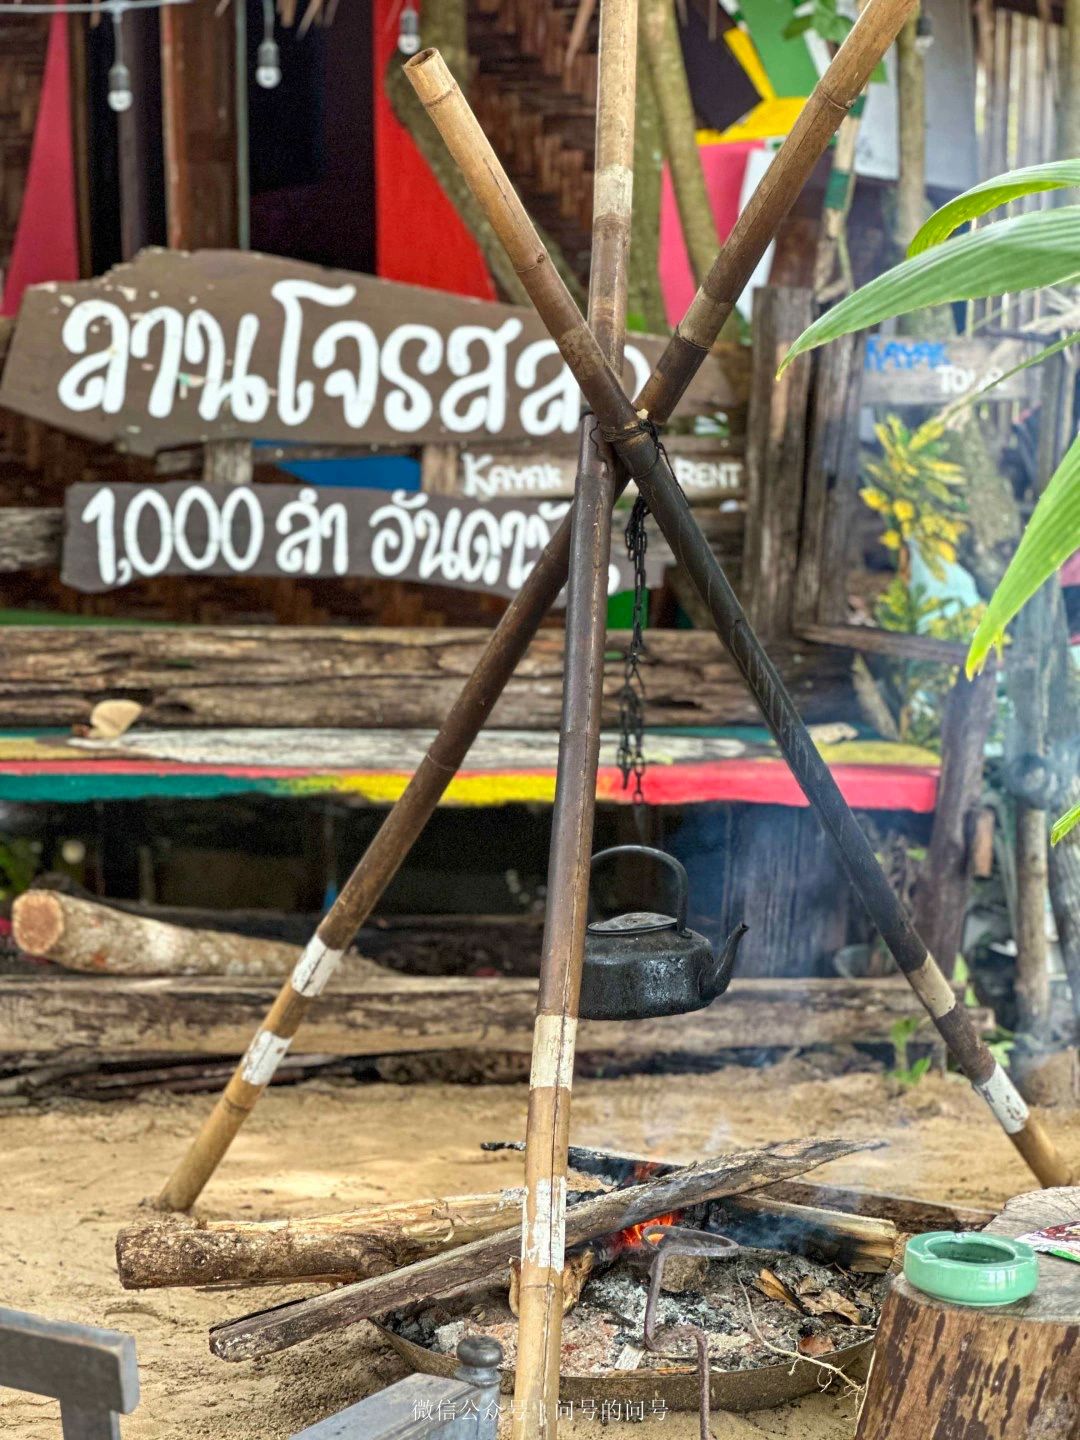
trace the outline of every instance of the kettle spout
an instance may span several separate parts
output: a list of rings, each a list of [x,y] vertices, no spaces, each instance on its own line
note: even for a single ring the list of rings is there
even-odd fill
[[[718,959],[715,982],[715,996],[722,995],[728,987],[734,971],[737,953],[740,942],[749,928],[745,923],[740,923],[730,934]]]

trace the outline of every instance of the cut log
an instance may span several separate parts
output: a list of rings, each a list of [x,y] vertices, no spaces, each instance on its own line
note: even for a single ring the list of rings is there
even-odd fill
[[[169,1219],[131,1225],[120,1230],[115,1247],[120,1282],[127,1289],[289,1282],[299,1280],[354,1280],[385,1273],[506,1229],[520,1217],[524,1190],[509,1189],[492,1193],[428,1199],[319,1217],[263,1221]]]
[[[131,698],[144,705],[145,724],[173,726],[244,725],[331,728],[438,728],[490,637],[485,630],[267,627],[104,628],[36,627],[0,629],[0,725],[65,726],[87,722],[93,705],[102,698]],[[759,722],[759,714],[743,682],[712,634],[688,631],[651,631],[642,664],[652,725],[705,726]],[[488,720],[495,728],[550,729],[560,725],[564,640],[561,630],[544,629],[534,640]],[[807,721],[854,718],[847,656],[841,651],[791,642],[769,652]],[[628,632],[608,634],[604,723],[615,727]]]
[[[241,1055],[277,993],[273,984],[216,978],[159,978],[14,975],[0,978],[0,1054],[61,1053],[66,1057],[160,1053]],[[534,979],[406,977],[357,958],[313,1007],[305,1023],[304,1044],[309,1053],[325,1055],[387,1055],[483,1047],[486,1052],[530,1053],[537,989]],[[732,1048],[884,1041],[897,1021],[913,1014],[917,1003],[901,977],[869,980],[817,979],[738,980],[720,1002],[692,1014],[624,1023],[583,1022],[578,1033],[578,1052],[646,1056],[708,1056]],[[972,1012],[975,1024],[985,1033],[993,1024],[990,1011]]]
[[[928,635],[888,631],[878,627],[846,624],[822,624],[802,622],[796,626],[796,632],[800,638],[824,647],[841,647],[845,650],[884,655],[891,658],[931,662],[953,665],[962,664],[966,658],[967,646],[962,642],[944,640]]]
[[[993,1212],[989,1210],[885,1192],[860,1190],[795,1180],[770,1187],[769,1194],[799,1204],[819,1205],[853,1214],[874,1216],[889,1220],[902,1232],[912,1234],[933,1230],[980,1230],[992,1220]]]
[[[753,1244],[795,1249],[799,1252],[826,1261],[840,1264],[855,1272],[877,1274],[887,1273],[893,1261],[899,1233],[892,1221],[870,1216],[853,1215],[818,1207],[787,1202],[764,1193],[725,1201],[722,1208],[733,1217],[732,1238]]]
[[[894,1283],[882,1310],[867,1394],[857,1432],[858,1440],[1013,1440],[1024,1435],[1045,1440],[1074,1440],[1080,1432],[1080,1265],[1042,1255],[1038,1288],[1025,1300],[1000,1308],[949,1305],[922,1293],[900,1276]],[[1080,1210],[1080,1187],[1039,1191],[1016,1197],[986,1231],[1013,1237],[1052,1224],[1075,1219]]]
[[[542,917],[528,914],[496,915],[457,913],[375,916],[356,933],[356,949],[360,954],[404,973],[443,975],[472,973],[478,968],[492,968],[501,973],[526,975],[536,973],[542,930]],[[36,878],[30,889],[52,891],[133,915],[192,930],[223,931],[237,935],[284,942],[300,951],[322,918],[319,912],[220,909],[167,905],[142,900],[98,897],[61,872],[48,872]]]
[[[279,1351],[317,1336],[489,1277],[518,1253],[523,1240],[518,1226],[413,1265],[320,1295],[246,1316],[211,1329],[210,1349],[222,1359],[239,1362]],[[567,1209],[565,1243],[571,1245],[726,1195],[749,1191],[872,1147],[877,1143],[829,1139],[809,1139],[723,1156],[659,1176],[631,1188],[607,1192]]]
[[[281,977],[290,974],[301,949],[285,943],[216,931],[183,928],[53,891],[31,889],[15,899],[12,911],[13,931],[17,945],[28,954],[46,958],[77,971],[123,975],[199,975]]]

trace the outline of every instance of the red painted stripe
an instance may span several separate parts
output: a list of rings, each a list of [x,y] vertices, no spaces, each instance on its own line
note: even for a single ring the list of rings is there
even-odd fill
[[[673,805],[717,801],[807,807],[809,803],[786,764],[778,759],[733,759],[723,761],[649,767],[643,784],[647,803]],[[856,810],[901,810],[918,813],[932,813],[935,807],[938,775],[937,766],[867,765],[843,764],[832,767],[832,773],[846,801]],[[604,800],[619,801],[629,797],[618,772],[610,769],[600,772],[597,794]]]
[[[784,762],[778,759],[732,759],[720,761],[650,766],[645,779],[645,797],[650,804],[679,805],[707,802],[749,803],[804,807],[809,804]],[[404,781],[410,772],[368,772],[361,770],[314,772],[306,767],[243,765],[202,765],[156,760],[109,759],[21,761],[0,763],[0,772],[19,775],[215,775],[256,780],[325,777],[331,783],[335,775],[396,774]],[[872,765],[836,765],[832,772],[848,804],[859,810],[899,810],[931,814],[935,806],[938,775],[937,766]],[[631,791],[623,789],[621,774],[613,767],[603,767],[598,774],[598,797],[606,802],[631,803]],[[461,771],[462,777],[481,775],[492,781],[532,774],[553,775],[551,770]]]

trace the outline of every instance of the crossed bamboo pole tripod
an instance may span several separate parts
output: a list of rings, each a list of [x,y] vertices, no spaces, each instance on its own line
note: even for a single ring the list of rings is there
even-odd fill
[[[834,841],[853,884],[891,953],[961,1068],[1042,1185],[1068,1184],[1069,1169],[971,1023],[966,1011],[918,935],[754,632],[673,476],[656,431],[666,423],[830,139],[913,9],[915,0],[870,0],[825,72],[720,253],[639,397],[631,402],[617,377],[624,340],[635,102],[636,0],[602,0],[592,263],[588,322],[570,297],[481,128],[437,51],[425,50],[406,64],[406,73],[489,220],[585,397],[575,504],[501,621],[420,765],[301,955],[215,1107],[160,1194],[160,1207],[180,1211],[194,1203],[264,1090],[308,1011],[417,838],[569,575],[563,707],[528,1117],[518,1356],[514,1418],[514,1440],[555,1436],[560,1351],[567,1152],[578,996],[582,969],[599,740],[607,575],[613,502],[632,479],[698,593],[801,787]]]

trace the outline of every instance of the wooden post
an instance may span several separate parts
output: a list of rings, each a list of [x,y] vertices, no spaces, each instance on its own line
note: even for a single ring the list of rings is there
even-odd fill
[[[1046,924],[1049,877],[1049,816],[1043,807],[1019,796],[1016,801],[1016,912],[1015,916],[1017,1027],[1022,1042],[1015,1057],[1022,1068],[1037,1071],[1048,1039],[1050,1006],[1049,949]],[[1044,755],[1047,748],[1052,644],[1058,585],[1056,577],[1043,586],[1019,614],[1006,665],[1006,678],[1014,712],[1007,737],[1007,751],[1012,755]],[[1064,451],[1066,420],[1071,414],[1071,369],[1063,354],[1049,359],[1042,371],[1042,398],[1035,483],[1036,496],[1042,492],[1053,474]]]
[[[846,336],[817,352],[807,407],[809,415],[809,452],[806,463],[792,621],[797,634],[804,624],[847,620],[846,587],[851,545],[850,502],[855,499],[858,467],[858,416],[864,346],[859,337]]]
[[[237,243],[236,125],[233,45],[225,41],[213,0],[195,0],[192,4],[164,6],[160,15],[167,215],[169,245],[176,249],[231,248]]]
[[[585,945],[601,716],[612,508],[615,496],[615,462],[595,415],[582,418],[569,569],[563,703],[527,1126],[520,1277],[518,1284],[519,1329],[513,1422],[514,1440],[554,1439],[557,1429],[564,1279],[567,1152],[579,997]],[[601,0],[592,241],[588,323],[603,356],[616,373],[621,372],[625,337],[634,157],[638,0]]]
[[[276,1066],[354,934],[371,911],[433,811],[567,578],[571,527],[565,520],[499,623],[469,680],[448,712],[429,751],[331,908],[252,1041],[252,1051],[262,1058],[255,1081],[249,1066],[241,1065],[209,1117],[165,1185],[158,1203],[166,1209],[187,1209],[197,1198],[264,1090]],[[714,341],[732,307],[840,123],[889,45],[914,0],[872,0],[815,88],[726,243],[636,404],[661,425],[669,418]],[[572,347],[578,335],[576,307],[568,306],[566,333],[558,329],[563,347]],[[536,269],[536,247],[512,252],[523,270]],[[512,207],[509,215],[500,216],[500,238],[506,238]],[[426,64],[430,51],[416,58]]]
[[[926,217],[926,93],[924,60],[917,43],[917,15],[912,15],[897,37],[897,60],[898,178],[896,190],[896,244],[903,255]]]
[[[781,639],[791,634],[802,510],[810,373],[811,367],[802,356],[777,381],[776,372],[787,350],[814,318],[810,291],[766,287],[755,292],[753,316],[753,355],[746,456],[747,482],[746,520],[742,573],[747,612],[756,631],[770,639]]]
[[[714,260],[718,242],[717,233],[696,140],[696,121],[685,68],[673,0],[642,0],[642,37],[644,54],[660,116],[662,136],[683,235],[695,283],[703,282]]]
[[[208,442],[204,448],[203,481],[207,484],[224,484],[238,486],[249,485],[252,479],[253,467],[253,454],[251,442],[241,439]]]
[[[997,665],[990,664],[971,682],[960,671],[946,702],[941,734],[942,766],[930,843],[915,892],[913,912],[915,927],[950,978],[961,946],[973,871],[973,838],[976,812],[982,793],[984,751],[996,705]]]

